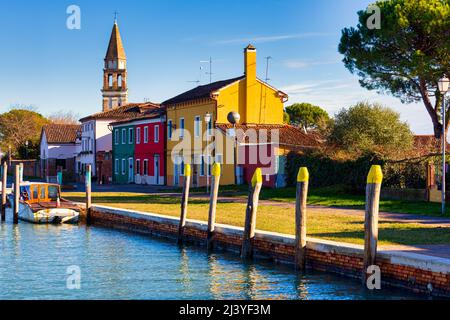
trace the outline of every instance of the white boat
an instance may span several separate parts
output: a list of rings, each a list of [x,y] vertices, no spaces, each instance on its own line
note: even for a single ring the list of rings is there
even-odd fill
[[[37,224],[58,224],[69,223],[73,224],[78,223],[80,208],[72,202],[61,198],[60,186],[56,184],[42,183],[35,183],[25,182],[20,184],[19,219],[25,221]],[[14,204],[14,194],[9,194],[9,201],[12,208]]]

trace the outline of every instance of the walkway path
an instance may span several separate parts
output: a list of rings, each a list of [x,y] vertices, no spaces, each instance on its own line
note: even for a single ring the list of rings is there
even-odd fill
[[[163,197],[181,197],[181,194],[176,192],[173,188],[158,186],[116,185],[100,186],[93,184],[93,191],[106,192],[131,192],[153,194]],[[446,218],[409,214],[380,212],[380,219],[404,223],[413,223],[436,227],[440,227],[449,228],[450,233],[450,218]],[[381,250],[410,252],[450,259],[450,244],[448,245],[424,245],[410,246],[398,245],[380,246]],[[336,214],[364,216],[364,210],[358,209],[330,207],[312,205],[308,207],[310,213],[314,214],[315,212]],[[282,208],[294,208],[295,202],[285,202],[266,200],[260,200],[260,204],[264,205],[281,207]],[[218,198],[218,202],[246,203],[247,199],[244,197],[238,197],[222,196]],[[190,199],[206,200],[210,198],[205,194],[200,194],[192,193]],[[77,191],[82,191],[83,186],[78,186]]]

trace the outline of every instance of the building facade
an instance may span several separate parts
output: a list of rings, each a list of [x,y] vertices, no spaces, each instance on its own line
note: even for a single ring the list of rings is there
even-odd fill
[[[122,184],[131,183],[153,185],[165,185],[165,148],[166,132],[165,113],[163,109],[157,110],[157,109],[149,112],[136,119],[120,121],[111,123],[113,130],[113,153],[114,183]]]
[[[244,76],[216,82],[190,90],[164,102],[167,112],[168,137],[166,158],[167,168],[167,185],[181,185],[183,180],[184,163],[192,163],[193,171],[192,181],[195,186],[203,186],[210,181],[210,173],[212,164],[216,162],[223,163],[221,184],[234,184],[238,182],[243,173],[239,165],[237,166],[238,176],[236,182],[234,159],[235,148],[233,148],[235,137],[222,130],[216,130],[208,136],[206,128],[217,128],[228,125],[228,116],[230,112],[236,112],[240,114],[240,123],[246,125],[283,125],[284,105],[288,98],[286,94],[257,78],[256,71],[256,49],[250,45],[244,49]],[[214,151],[209,153],[204,152],[206,145],[214,145]],[[180,143],[186,142],[186,146],[180,152]]]
[[[43,127],[41,132],[40,145],[40,159],[41,177],[46,179],[46,181],[55,181],[58,169],[61,169],[66,180],[75,181],[78,171],[77,162],[77,158],[81,150],[81,125],[76,125],[49,124]]]

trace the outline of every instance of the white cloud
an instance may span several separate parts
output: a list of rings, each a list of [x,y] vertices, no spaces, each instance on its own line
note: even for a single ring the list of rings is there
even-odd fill
[[[299,69],[304,68],[317,66],[326,65],[336,64],[340,62],[339,60],[320,61],[304,60],[285,60],[282,65],[290,69]]]
[[[216,44],[224,44],[245,43],[259,43],[274,42],[286,40],[297,39],[308,38],[323,37],[336,35],[333,33],[302,33],[300,34],[274,35],[275,36],[250,36],[246,38],[237,38],[221,40],[213,42]]]

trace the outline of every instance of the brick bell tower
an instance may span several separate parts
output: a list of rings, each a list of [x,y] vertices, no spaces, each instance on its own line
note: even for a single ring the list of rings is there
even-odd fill
[[[115,20],[110,39],[108,48],[105,59],[103,86],[102,92],[103,100],[103,111],[107,111],[128,104],[127,72],[126,65],[127,64],[125,52],[121,38],[117,22]]]

